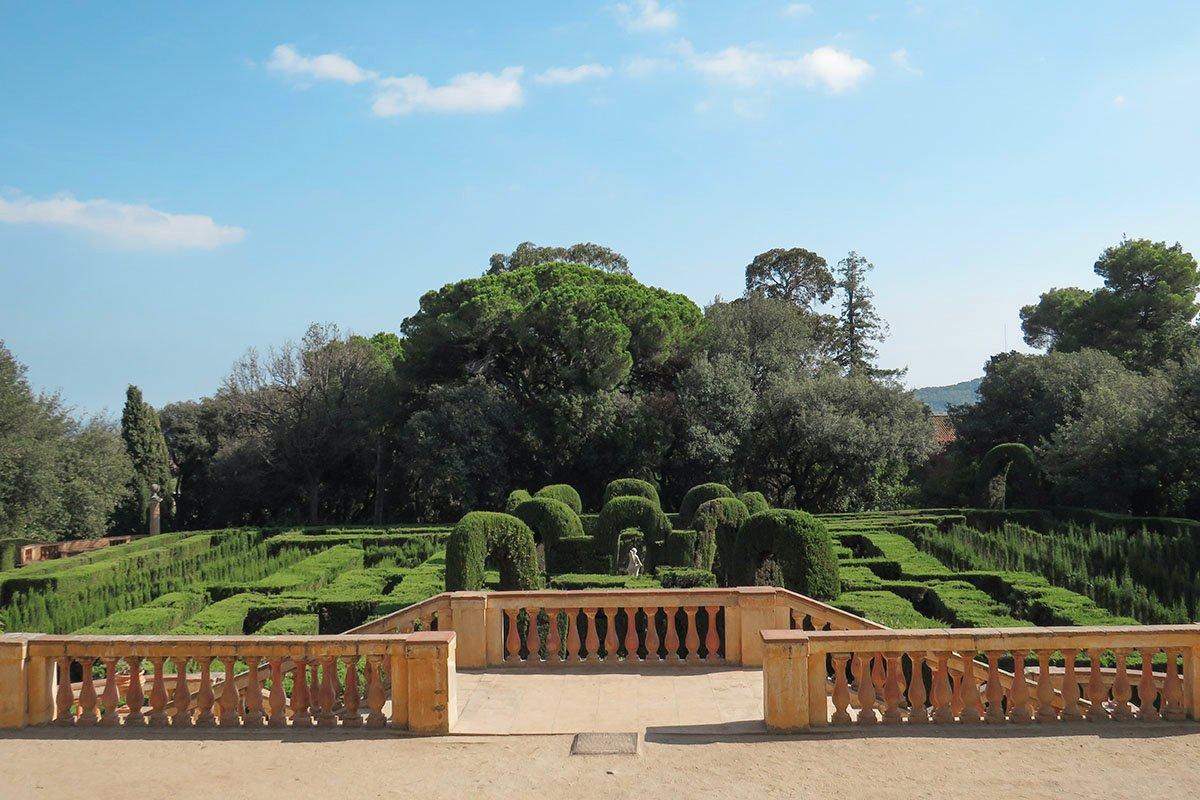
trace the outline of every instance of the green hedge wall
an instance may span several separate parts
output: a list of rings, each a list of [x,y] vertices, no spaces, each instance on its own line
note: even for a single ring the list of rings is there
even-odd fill
[[[706,569],[711,569],[717,574],[720,585],[729,586],[731,581],[730,570],[737,533],[741,526],[751,515],[751,511],[743,501],[735,498],[720,497],[707,501],[699,506],[693,517],[692,526],[696,531],[704,533],[711,537],[713,555],[708,557]]]
[[[837,561],[834,555],[832,538],[824,522],[803,511],[772,510],[751,516],[739,529],[734,554],[734,580],[741,585],[754,584],[755,574],[764,557],[769,556],[779,565],[784,587],[817,599],[836,598],[840,590]]]
[[[499,568],[501,588],[508,590],[537,589],[541,583],[533,533],[526,524],[514,516],[497,512],[475,511],[465,515],[452,532],[447,545],[445,581],[446,591],[479,590],[484,588],[485,563],[490,557],[495,560]]]
[[[664,566],[657,570],[656,576],[664,588],[683,588],[716,587],[717,583],[716,576],[709,570],[685,567],[670,567]]]
[[[694,516],[699,506],[710,500],[721,497],[734,498],[734,493],[728,487],[719,483],[711,482],[698,485],[688,490],[679,507],[680,522],[683,527],[690,527]]]
[[[566,484],[551,484],[540,489],[535,493],[534,497],[545,497],[557,500],[564,503],[572,509],[577,515],[583,512],[582,500],[577,490]]]
[[[608,483],[603,493],[603,504],[605,505],[615,497],[630,496],[636,496],[645,497],[661,507],[659,495],[655,486],[644,480],[633,478],[619,478]]]
[[[511,514],[526,524],[541,540],[544,550],[547,571],[552,572],[561,571],[557,558],[558,544],[561,540],[583,538],[584,532],[579,516],[566,504],[550,497],[537,497],[529,500],[518,506]]]
[[[737,495],[737,499],[741,500],[745,505],[749,513],[753,514],[769,510],[771,507],[764,494],[757,491],[746,491]]]
[[[528,500],[532,499],[532,495],[526,489],[516,489],[509,493],[506,499],[504,509],[505,513],[513,513],[517,507]]]
[[[624,555],[618,551],[620,533],[628,528],[638,528],[645,537],[646,551],[643,561],[648,567],[653,565],[660,556],[667,536],[671,530],[669,519],[654,502],[644,497],[625,496],[615,498],[604,505],[596,525],[597,550],[612,557],[614,566],[619,564]]]

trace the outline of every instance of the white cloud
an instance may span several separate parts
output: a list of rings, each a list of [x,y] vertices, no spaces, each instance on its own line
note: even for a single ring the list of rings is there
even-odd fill
[[[658,0],[633,0],[633,3],[619,3],[616,7],[618,17],[628,30],[639,32],[672,30],[678,24],[678,15],[674,10],[662,7]]]
[[[383,117],[399,116],[415,112],[441,112],[448,113],[497,112],[520,106],[525,102],[520,79],[523,73],[523,67],[507,67],[498,74],[488,73],[463,73],[452,78],[444,85],[434,86],[424,77],[416,75],[382,78],[377,82],[380,90],[373,105],[373,114]]]
[[[626,75],[636,78],[641,78],[649,76],[658,72],[675,68],[675,63],[667,59],[648,57],[636,56],[629,59],[625,64],[623,68]]]
[[[50,226],[86,232],[115,247],[131,250],[153,250],[212,249],[222,245],[240,242],[245,238],[245,231],[238,227],[217,225],[208,215],[167,213],[144,205],[122,203],[106,199],[78,200],[67,193],[40,200],[17,194],[6,198],[0,195],[0,222]]]
[[[301,56],[292,45],[284,44],[275,47],[267,64],[268,69],[284,74],[352,84],[356,84],[376,79],[377,73],[363,69],[349,59],[337,53],[327,53],[312,57]]]
[[[779,56],[753,48],[732,46],[712,54],[696,53],[688,41],[684,41],[678,46],[692,68],[713,80],[742,87],[754,87],[770,83],[795,82],[808,86],[820,85],[833,93],[844,92],[854,87],[872,72],[870,63],[830,46],[824,46],[798,57]]]
[[[570,84],[593,78],[603,78],[609,76],[612,71],[609,67],[598,64],[586,64],[571,68],[563,67],[549,68],[535,77],[535,81],[542,84],[555,85]]]
[[[1113,98],[1113,105],[1119,108],[1124,106],[1127,101],[1126,97],[1123,95],[1118,95]]]
[[[806,16],[812,13],[813,9],[811,5],[807,3],[788,3],[783,10],[783,15],[791,17],[801,17]]]
[[[922,70],[911,63],[910,56],[905,48],[901,48],[892,52],[890,55],[892,62],[905,71],[915,75],[922,75]]]

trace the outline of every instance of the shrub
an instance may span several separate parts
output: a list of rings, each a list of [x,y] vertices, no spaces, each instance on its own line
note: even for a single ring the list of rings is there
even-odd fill
[[[267,621],[257,631],[257,635],[315,635],[319,633],[319,622],[317,614],[290,614]]]
[[[582,513],[582,502],[579,493],[572,486],[565,484],[551,484],[540,489],[536,492],[535,497],[547,497],[558,500],[564,503],[572,509],[577,515]]]
[[[540,586],[536,549],[533,533],[526,524],[514,516],[497,512],[475,511],[466,514],[454,528],[447,545],[445,583],[446,591],[481,590],[484,586],[485,563],[489,557],[494,559],[499,569],[501,588],[506,590],[535,589]]]
[[[689,489],[685,495],[679,509],[680,523],[686,527],[690,527],[695,513],[701,504],[710,500],[721,497],[734,498],[734,493],[726,486],[719,483],[704,483]]]
[[[756,574],[767,560],[777,565],[782,585],[787,589],[819,599],[836,598],[840,590],[837,561],[834,555],[832,539],[824,522],[805,512],[785,510],[773,510],[753,515],[740,527],[735,544],[733,562],[733,578],[739,584],[752,584]]]
[[[617,589],[624,588],[658,588],[661,584],[656,579],[643,575],[635,577],[624,575],[590,574],[561,574],[551,578],[551,588],[559,590],[577,590],[593,588]]]
[[[642,532],[645,538],[646,556],[645,562],[649,567],[658,556],[670,530],[670,522],[660,508],[650,500],[643,497],[628,496],[615,498],[604,505],[597,523],[597,551],[612,557],[616,565],[623,554],[618,551],[620,532],[631,527],[636,528]]]
[[[603,504],[606,504],[615,497],[630,496],[636,496],[645,497],[661,507],[660,499],[657,490],[654,485],[644,480],[633,478],[619,478],[608,483],[603,494]]]
[[[505,513],[513,513],[517,507],[528,500],[532,499],[532,495],[525,489],[517,489],[509,493],[505,502]]]
[[[677,530],[669,533],[666,540],[664,557],[661,563],[673,567],[694,568],[706,571],[711,569],[715,553],[715,538],[713,533],[707,531],[685,530]]]
[[[656,576],[664,588],[684,588],[713,587],[717,586],[716,577],[711,571],[697,568],[665,566],[659,568]]]
[[[616,568],[616,572],[624,572],[628,566],[628,554],[631,548],[636,548],[645,565],[646,554],[645,535],[639,528],[627,528],[618,535],[618,542]]]
[[[593,571],[597,568],[594,552],[595,543],[593,538],[589,536],[561,538],[555,545],[554,560],[555,570],[560,572],[573,573],[580,573]]]
[[[579,538],[584,536],[582,525],[578,515],[567,504],[549,497],[536,497],[523,503],[511,513],[526,524],[542,542],[544,549],[547,571],[552,572],[562,571],[557,562],[558,541],[568,538]]]
[[[763,511],[770,510],[770,505],[766,498],[761,492],[755,491],[746,491],[737,495],[737,498],[743,502],[751,515]]]
[[[706,563],[700,565],[707,569],[711,569],[717,574],[721,585],[729,585],[731,578],[729,574],[737,532],[741,526],[753,513],[743,501],[735,498],[719,497],[705,502],[697,509],[692,522],[692,527],[710,539],[703,544]]]

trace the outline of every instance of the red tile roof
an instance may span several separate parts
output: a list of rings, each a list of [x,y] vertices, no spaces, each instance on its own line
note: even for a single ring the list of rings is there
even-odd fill
[[[935,437],[937,444],[944,446],[956,440],[956,431],[952,422],[947,414],[934,414],[933,418]]]

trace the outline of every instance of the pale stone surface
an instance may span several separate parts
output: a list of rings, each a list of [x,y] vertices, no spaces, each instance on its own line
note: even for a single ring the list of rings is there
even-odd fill
[[[636,755],[639,747],[639,735],[635,733],[593,733],[578,733],[572,742],[571,755]]]

